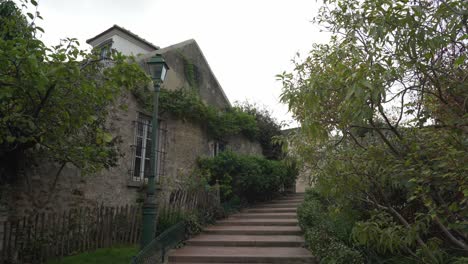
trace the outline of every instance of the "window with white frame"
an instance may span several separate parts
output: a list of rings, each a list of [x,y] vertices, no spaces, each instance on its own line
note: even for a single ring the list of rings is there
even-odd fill
[[[133,148],[133,160],[132,164],[131,177],[133,181],[141,182],[146,181],[151,172],[151,158],[152,136],[152,132],[151,117],[139,113],[138,119],[135,123],[135,136]],[[159,128],[158,143],[158,148],[157,152],[158,156],[157,165],[158,163],[158,170],[156,174],[156,179],[157,181],[164,171],[165,149],[166,130]]]
[[[211,143],[211,156],[214,157],[218,155],[222,152],[226,150],[226,144],[223,142],[217,141],[215,141]]]
[[[140,114],[136,123],[135,140],[135,152],[133,165],[133,176],[135,181],[141,181],[145,178],[147,178],[151,170],[151,166],[150,162],[151,156],[151,119]]]

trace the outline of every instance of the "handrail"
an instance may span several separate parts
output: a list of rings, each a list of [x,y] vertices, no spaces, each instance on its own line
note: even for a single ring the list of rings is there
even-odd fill
[[[185,239],[185,222],[181,221],[168,229],[155,238],[146,246],[135,256],[131,259],[131,264],[142,264],[151,263],[155,264],[164,263],[166,256],[167,252]]]

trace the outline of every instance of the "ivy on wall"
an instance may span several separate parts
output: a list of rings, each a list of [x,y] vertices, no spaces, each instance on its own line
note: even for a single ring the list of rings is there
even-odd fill
[[[185,79],[186,79],[189,85],[193,90],[198,91],[199,89],[199,85],[201,82],[201,76],[200,72],[198,68],[193,62],[192,60],[188,58],[183,54],[181,50],[177,50],[177,55],[181,58],[183,62],[184,72]]]
[[[199,123],[205,125],[209,133],[214,139],[223,140],[230,136],[238,134],[242,134],[250,140],[256,140],[259,133],[259,129],[254,116],[247,113],[236,107],[230,107],[223,110],[219,110],[212,106],[206,105],[194,90],[180,89],[175,91],[165,90],[161,90],[159,101],[159,110],[161,115],[168,113],[179,119]],[[141,106],[147,111],[151,113],[152,101],[152,96],[148,96],[148,91],[141,87],[132,90],[132,92]]]

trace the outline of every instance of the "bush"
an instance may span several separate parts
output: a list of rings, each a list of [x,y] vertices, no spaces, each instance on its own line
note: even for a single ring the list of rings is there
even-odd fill
[[[312,189],[307,191],[304,203],[299,207],[298,212],[299,223],[305,234],[306,246],[317,256],[321,259],[321,263],[364,263],[364,259],[361,252],[348,245],[350,238],[352,227],[355,220],[355,214],[351,211],[341,211],[337,208],[334,208],[333,204],[329,200],[322,197]]]
[[[226,202],[236,199],[249,203],[266,200],[271,198],[278,194],[283,188],[291,186],[294,182],[297,175],[297,169],[290,167],[292,166],[283,161],[268,160],[259,156],[240,155],[229,151],[226,151],[213,158],[201,158],[198,163],[202,173],[207,175],[210,179],[210,183],[214,184],[217,180],[220,185],[221,201]]]
[[[283,135],[281,130],[282,126],[274,117],[273,119],[271,112],[267,108],[254,104],[250,103],[246,101],[235,106],[243,112],[255,117],[256,123],[258,127],[258,133],[256,138],[262,146],[262,154],[268,159],[280,160],[280,159],[284,158],[284,153],[283,153],[281,144],[273,141],[272,138],[277,137]]]

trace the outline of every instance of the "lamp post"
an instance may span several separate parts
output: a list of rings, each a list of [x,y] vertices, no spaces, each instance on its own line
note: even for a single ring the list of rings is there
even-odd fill
[[[160,89],[160,84],[164,81],[167,71],[169,68],[160,54],[156,54],[147,61],[147,63],[154,87],[153,100],[152,120],[151,129],[151,171],[149,176],[148,174],[148,183],[145,201],[143,205],[143,215],[141,241],[141,249],[142,249],[151,242],[154,237],[155,233],[157,209],[156,196],[155,180],[158,168],[157,169],[158,151],[157,153],[158,145],[158,134],[159,130],[158,119],[158,105]]]

